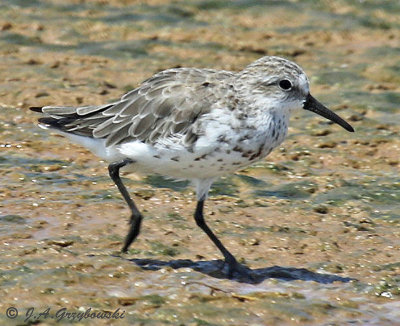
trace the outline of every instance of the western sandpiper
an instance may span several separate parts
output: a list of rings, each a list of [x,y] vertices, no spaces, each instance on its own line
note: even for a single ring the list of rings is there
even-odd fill
[[[41,126],[52,129],[89,149],[96,155],[109,162],[109,173],[131,210],[130,228],[122,250],[126,252],[139,233],[143,217],[132,200],[120,177],[120,169],[148,174],[155,173],[172,178],[192,180],[196,188],[197,205],[194,215],[196,223],[209,237],[224,256],[229,278],[236,274],[246,274],[248,269],[238,263],[207,225],[203,215],[203,206],[213,181],[220,176],[234,172],[264,158],[286,138],[290,113],[300,108],[314,112],[338,124],[348,131],[354,131],[350,125],[311,96],[307,76],[297,64],[280,57],[266,56],[252,63],[239,72],[208,69],[184,68],[170,69],[157,73],[114,103],[96,106],[67,107],[51,106],[30,108],[46,115],[38,120]]]

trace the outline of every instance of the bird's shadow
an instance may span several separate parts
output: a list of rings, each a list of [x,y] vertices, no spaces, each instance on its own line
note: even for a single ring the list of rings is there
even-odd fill
[[[248,273],[245,275],[235,275],[231,278],[228,276],[223,260],[195,261],[187,259],[182,259],[166,261],[151,259],[128,259],[120,256],[120,258],[126,259],[134,263],[144,270],[158,270],[162,268],[169,267],[175,269],[186,268],[190,268],[198,272],[220,279],[232,279],[241,283],[258,284],[264,281],[264,280],[273,278],[285,281],[303,280],[304,281],[312,281],[324,284],[327,284],[339,281],[340,282],[349,282],[357,279],[329,274],[316,273],[303,268],[299,268],[276,266],[254,269],[246,268]]]

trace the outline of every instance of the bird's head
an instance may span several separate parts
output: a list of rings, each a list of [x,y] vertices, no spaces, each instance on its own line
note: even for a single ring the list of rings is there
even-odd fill
[[[238,74],[238,80],[242,90],[245,86],[250,87],[250,92],[257,100],[257,102],[262,103],[269,109],[290,111],[301,108],[318,114],[338,124],[348,131],[353,132],[354,130],[350,124],[319,102],[310,94],[309,81],[304,71],[295,63],[280,57],[271,56],[267,56],[259,59],[248,66]]]

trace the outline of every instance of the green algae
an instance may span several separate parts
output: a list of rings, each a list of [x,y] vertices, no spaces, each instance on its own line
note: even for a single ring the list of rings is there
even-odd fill
[[[267,190],[257,190],[253,193],[255,197],[261,196],[262,197],[270,197],[272,196],[284,199],[302,199],[310,197],[312,193],[313,193],[317,190],[317,186],[315,183],[304,181],[306,182],[302,182],[290,183],[271,187]]]

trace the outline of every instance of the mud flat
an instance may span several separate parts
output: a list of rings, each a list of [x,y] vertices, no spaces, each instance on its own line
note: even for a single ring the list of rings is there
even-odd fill
[[[76,324],[117,325],[393,325],[400,321],[400,190],[399,167],[400,40],[399,23],[400,6],[397,2],[369,1],[289,1],[269,2],[247,1],[77,1],[3,0],[0,5],[0,294],[0,324],[23,324],[30,307],[38,314],[49,308],[52,315],[64,307],[69,312],[106,312],[125,311],[124,319],[101,319],[85,318]],[[127,255],[120,256],[119,250],[127,229],[128,210],[107,175],[106,163],[100,162],[91,154],[61,137],[36,128],[36,115],[26,109],[30,106],[57,104],[71,105],[100,104],[114,100],[159,70],[179,66],[191,66],[238,70],[262,55],[281,55],[298,62],[310,76],[313,93],[327,105],[351,121],[357,132],[352,135],[305,111],[292,117],[289,138],[264,161],[217,182],[206,205],[207,219],[220,238],[241,261],[255,270],[256,283],[228,281],[219,270],[221,256],[191,218],[195,204],[192,189],[182,182],[172,182],[156,176],[132,176],[126,181],[145,217],[142,233]],[[6,318],[5,311],[12,306],[20,310],[17,319]],[[39,318],[38,325],[56,325],[56,319]],[[68,325],[72,320],[65,317],[62,322]]]

